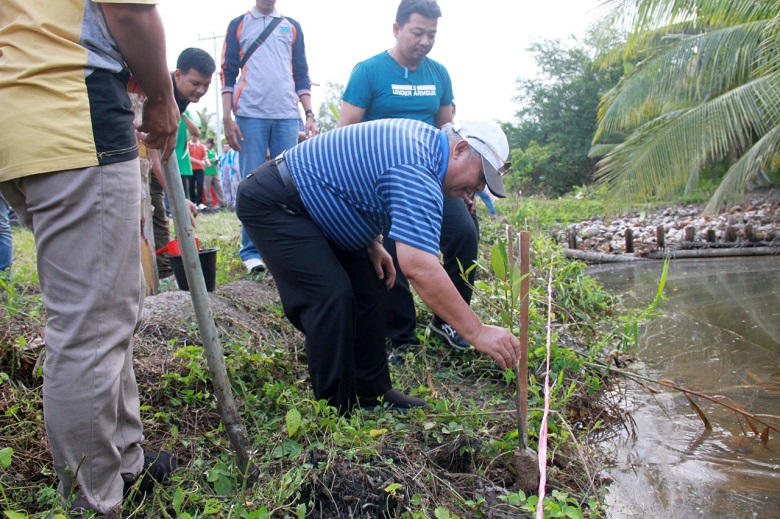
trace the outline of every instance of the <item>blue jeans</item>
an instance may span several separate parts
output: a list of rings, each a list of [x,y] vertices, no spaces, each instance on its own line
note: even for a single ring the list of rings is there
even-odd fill
[[[487,207],[491,215],[496,215],[497,213],[496,209],[492,200],[492,199],[488,193],[486,189],[476,193],[483,201]]]
[[[264,119],[236,116],[236,122],[244,138],[239,155],[239,169],[242,180],[248,176],[251,172],[265,162],[269,149],[271,158],[274,158],[286,150],[297,144],[299,123],[298,119]],[[242,226],[241,237],[242,248],[238,251],[242,262],[253,258],[260,259],[260,254]]]
[[[0,271],[10,268],[12,262],[13,252],[13,244],[9,218],[9,206],[4,197],[0,193]]]

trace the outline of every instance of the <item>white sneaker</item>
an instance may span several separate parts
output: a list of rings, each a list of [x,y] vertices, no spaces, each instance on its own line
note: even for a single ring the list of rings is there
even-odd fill
[[[247,269],[248,273],[257,273],[265,271],[266,267],[262,259],[258,258],[252,258],[245,261],[244,260],[244,264]]]
[[[199,211],[202,211],[208,207],[206,205],[201,203],[202,204],[198,204],[197,207]]]

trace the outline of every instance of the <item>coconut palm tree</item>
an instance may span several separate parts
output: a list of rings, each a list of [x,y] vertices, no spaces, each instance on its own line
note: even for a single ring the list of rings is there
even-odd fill
[[[209,137],[214,137],[215,131],[211,128],[215,128],[214,127],[211,120],[216,120],[215,114],[211,112],[208,107],[205,106],[196,112],[200,121],[199,127],[201,131],[201,139],[204,143]]]
[[[724,203],[739,200],[749,182],[777,156],[780,143],[780,0],[606,0],[603,5],[606,13],[602,23],[606,26],[627,28],[626,42],[620,54],[626,63],[637,63],[602,100],[599,112],[599,126],[590,155],[603,158],[598,165],[598,178],[609,190],[612,210],[695,187],[704,166],[732,157],[729,168],[706,208],[705,212],[717,212]]]

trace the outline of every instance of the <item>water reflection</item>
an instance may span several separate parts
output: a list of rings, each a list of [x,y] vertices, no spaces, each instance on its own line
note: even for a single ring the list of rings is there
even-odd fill
[[[752,413],[780,416],[780,258],[731,258],[720,260],[672,260],[666,292],[668,300],[660,306],[666,315],[649,323],[641,332],[638,356],[643,364],[633,367],[654,378],[671,379],[681,386],[730,399]],[[770,432],[770,442],[766,447],[753,435],[743,434],[750,427],[725,408],[702,400],[696,400],[714,427],[708,435],[684,396],[666,392],[654,396],[639,387],[628,387],[627,398],[637,424],[637,437],[611,442],[619,465],[609,472],[614,481],[609,498],[613,517],[716,518],[780,517],[780,435]],[[597,267],[590,270],[607,287],[618,292],[630,292],[639,305],[652,301],[663,265],[655,263]]]

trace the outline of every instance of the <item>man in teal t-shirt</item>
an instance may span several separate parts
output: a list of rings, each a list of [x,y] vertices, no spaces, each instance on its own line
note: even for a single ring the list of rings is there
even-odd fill
[[[338,126],[386,118],[407,118],[419,120],[439,128],[453,120],[454,112],[452,84],[446,67],[427,57],[434,44],[441,10],[435,0],[401,0],[392,29],[397,42],[394,47],[356,65],[344,92]],[[479,231],[476,218],[463,199],[445,197],[440,244],[445,269],[464,300],[470,302],[476,269],[471,269],[467,282],[460,276],[461,268],[467,269],[477,260]],[[393,348],[402,348],[419,343],[416,334],[416,312],[408,281],[400,270],[395,253],[395,241],[386,238],[385,247],[392,256],[398,273],[395,284],[389,292],[387,335]],[[429,326],[455,349],[464,350],[471,346],[448,324],[435,315]]]
[[[361,121],[369,121],[387,118],[408,118],[418,120],[437,127],[451,121],[453,96],[451,80],[445,67],[426,56],[414,69],[401,65],[391,54],[392,50],[383,52],[356,65],[353,71],[343,96],[344,104],[353,105],[349,108],[362,108],[364,112]],[[339,122],[346,120],[343,115]]]

